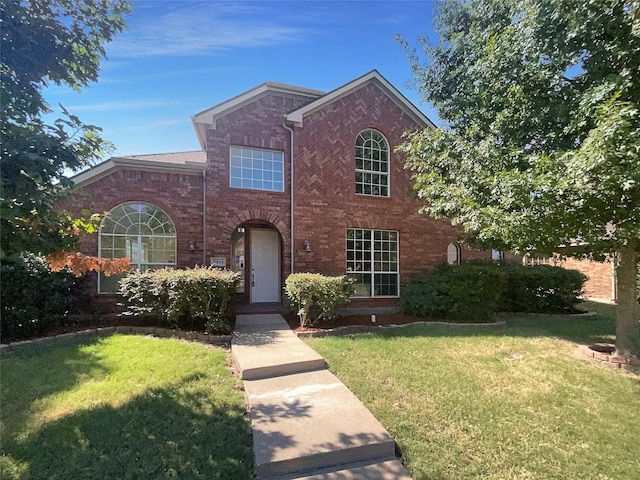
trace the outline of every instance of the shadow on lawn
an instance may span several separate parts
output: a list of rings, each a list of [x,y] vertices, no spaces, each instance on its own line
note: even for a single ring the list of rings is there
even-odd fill
[[[2,403],[2,419],[4,431],[18,431],[28,420],[29,411],[34,401],[72,389],[83,377],[101,378],[109,374],[109,370],[101,362],[101,357],[93,352],[90,347],[101,343],[104,338],[92,336],[81,340],[75,339],[58,341],[13,351],[8,356],[3,358],[1,399]],[[61,364],[65,368],[58,368]]]
[[[189,384],[198,379],[196,374],[166,387],[150,390],[119,407],[106,406],[78,412],[49,423],[34,436],[20,443],[4,439],[4,476],[13,468],[15,472],[3,478],[56,479],[127,479],[164,478],[197,479],[252,479],[253,462],[250,431],[241,406],[213,404],[205,387]]]

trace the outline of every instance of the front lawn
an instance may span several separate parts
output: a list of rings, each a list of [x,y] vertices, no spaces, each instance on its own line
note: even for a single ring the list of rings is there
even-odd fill
[[[578,344],[612,340],[615,329],[615,308],[597,305],[598,319],[545,316],[509,318],[505,327],[417,326],[375,331],[365,334],[307,340],[309,344],[327,359],[329,366],[356,394],[397,440],[406,465],[415,480],[502,479],[580,479],[619,480],[640,478],[640,374],[611,369],[583,358],[576,351]]]
[[[0,462],[2,479],[153,479],[168,478],[191,479],[252,479],[253,463],[250,428],[244,417],[244,404],[240,382],[227,370],[228,353],[220,349],[168,339],[116,335],[109,337],[92,337],[35,346],[12,352],[2,359],[1,398],[2,441]]]

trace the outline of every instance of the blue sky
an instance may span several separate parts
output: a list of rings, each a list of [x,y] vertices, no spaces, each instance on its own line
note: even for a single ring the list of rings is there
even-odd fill
[[[60,103],[86,123],[103,127],[103,136],[115,144],[114,156],[195,150],[200,148],[190,119],[192,115],[269,81],[328,91],[360,76],[375,68],[437,124],[437,115],[428,105],[421,103],[417,89],[407,86],[413,77],[405,52],[393,36],[400,34],[413,45],[421,34],[436,40],[432,30],[433,4],[432,0],[412,1],[332,1],[310,0],[225,2],[185,0],[138,0],[132,16],[128,18],[129,31],[118,36],[107,48],[108,61],[103,62],[100,80],[78,94],[67,88],[53,86],[45,90],[45,96],[54,109]]]

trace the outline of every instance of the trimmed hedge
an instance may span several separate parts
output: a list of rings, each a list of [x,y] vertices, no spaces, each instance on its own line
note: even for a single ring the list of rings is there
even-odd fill
[[[86,294],[84,288],[85,277],[78,278],[65,270],[53,273],[44,258],[29,253],[19,257],[3,258],[0,262],[1,293],[2,291],[0,333],[3,342],[10,342],[42,335],[66,325],[68,314],[90,311],[94,308],[91,299]]]
[[[508,264],[499,268],[506,274],[507,286],[503,293],[499,311],[538,313],[560,313],[573,310],[581,293],[587,277],[577,270],[571,270],[548,265],[526,266],[514,264]]]
[[[488,321],[498,312],[562,313],[573,310],[587,278],[581,272],[547,265],[525,266],[515,264],[471,263],[458,266],[445,264],[431,271],[413,278],[404,290],[401,301],[403,312],[409,315],[473,321]]]
[[[316,321],[330,319],[336,316],[336,308],[339,304],[346,303],[355,292],[351,280],[344,276],[326,276],[314,273],[295,273],[289,275],[285,282],[285,292],[288,298],[295,308],[300,319],[300,324],[303,328],[306,324],[312,324]]]
[[[506,281],[505,276],[495,269],[479,265],[473,265],[453,266],[444,264],[429,272],[413,278],[404,289],[401,300],[401,304],[404,314],[421,317],[432,317],[479,322],[489,320],[497,310]]]
[[[235,295],[239,278],[238,274],[230,271],[201,267],[179,270],[171,269],[163,269],[144,272],[133,272],[120,281],[120,292],[126,300],[127,315],[140,315],[151,314],[159,317],[175,328],[192,328],[196,322],[203,321],[206,332],[227,333],[231,330],[231,317],[228,310]]]

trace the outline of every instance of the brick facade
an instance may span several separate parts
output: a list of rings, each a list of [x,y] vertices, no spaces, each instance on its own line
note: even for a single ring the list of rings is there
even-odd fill
[[[175,223],[177,235],[177,267],[187,267],[207,263],[211,257],[224,257],[227,266],[232,265],[231,238],[241,227],[245,232],[245,244],[250,245],[251,228],[269,228],[279,232],[281,284],[292,270],[344,274],[346,266],[346,229],[351,228],[395,230],[399,237],[399,275],[401,288],[413,275],[447,261],[447,247],[462,231],[446,222],[417,213],[421,203],[411,194],[411,180],[401,155],[394,152],[405,131],[425,128],[426,122],[422,122],[405,99],[391,91],[376,72],[344,94],[331,99],[305,114],[302,123],[286,122],[287,115],[323,97],[320,93],[282,86],[258,89],[255,95],[246,94],[196,116],[196,130],[205,149],[199,171],[177,154],[172,154],[165,169],[155,163],[154,168],[145,168],[146,156],[132,157],[99,175],[86,174],[72,202],[67,203],[96,212],[105,212],[126,201],[148,202],[164,210]],[[284,161],[284,192],[271,192],[230,187],[230,146],[249,147],[283,152]],[[355,140],[364,129],[373,129],[383,134],[390,146],[390,197],[376,197],[355,194]],[[361,298],[354,301],[355,305],[387,306],[398,304],[398,298]],[[83,240],[82,252],[98,255],[98,241],[95,235]],[[462,259],[490,258],[490,253],[463,248]],[[291,203],[291,128],[293,132],[294,180],[293,209]],[[251,249],[246,247],[245,264],[251,265]],[[292,210],[294,218],[293,244],[291,238]],[[246,284],[250,281],[249,270],[245,268]],[[250,301],[246,291],[241,300]],[[303,244],[310,241],[310,252]]]
[[[563,268],[579,270],[588,277],[584,289],[584,297],[608,300],[617,300],[614,271],[611,261],[600,262],[568,258],[557,264]]]

